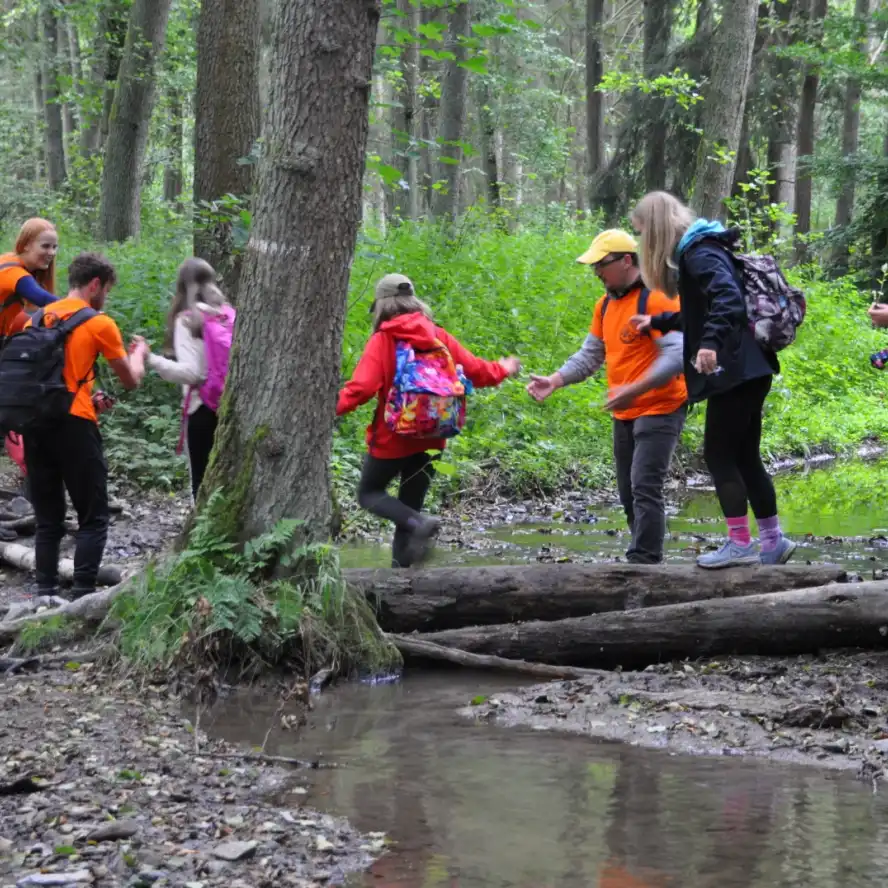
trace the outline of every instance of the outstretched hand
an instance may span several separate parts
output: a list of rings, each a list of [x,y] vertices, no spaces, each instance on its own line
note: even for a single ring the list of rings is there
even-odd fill
[[[651,328],[651,315],[647,314],[643,314],[639,315],[635,315],[630,318],[630,323],[634,328],[640,332],[648,332]]]
[[[520,360],[514,356],[510,356],[499,359],[500,366],[505,370],[508,377],[514,377],[521,371],[521,365]]]
[[[541,376],[532,374],[530,378],[531,382],[527,385],[526,389],[529,395],[536,401],[541,402],[547,398],[559,387],[553,375],[551,376]]]

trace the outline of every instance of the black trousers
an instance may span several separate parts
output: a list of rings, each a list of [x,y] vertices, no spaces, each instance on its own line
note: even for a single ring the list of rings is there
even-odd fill
[[[186,436],[193,498],[197,499],[197,494],[208,464],[210,454],[212,450],[217,423],[217,414],[206,406],[202,404],[195,412],[188,417]]]
[[[392,521],[395,525],[392,553],[393,567],[410,567],[409,560],[406,556],[406,545],[412,528],[421,517],[420,513],[434,474],[431,457],[426,451],[408,457],[389,459],[382,459],[366,454],[358,489],[358,501],[361,507],[378,516]],[[395,478],[399,478],[398,498],[388,495],[386,489]]]
[[[746,517],[750,504],[756,518],[769,518],[778,514],[774,485],[763,462],[760,451],[764,402],[771,388],[773,378],[769,375],[745,382],[721,394],[710,397],[707,402],[704,436],[704,457],[713,480],[723,513],[726,518]]]
[[[77,514],[78,522],[74,560],[74,597],[93,591],[106,544],[110,516],[107,487],[107,467],[100,433],[96,422],[70,415],[50,429],[32,432],[24,436],[25,457],[36,524],[35,556],[38,593],[49,593],[57,590],[60,546],[65,532],[66,488]]]

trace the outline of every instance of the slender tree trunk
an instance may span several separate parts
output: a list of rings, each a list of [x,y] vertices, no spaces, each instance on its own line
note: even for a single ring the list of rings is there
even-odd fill
[[[59,55],[59,71],[64,77],[68,84],[62,104],[62,116],[64,143],[66,154],[66,165],[70,164],[70,156],[77,130],[77,119],[76,114],[77,106],[76,99],[77,79],[72,61],[74,52],[71,41],[70,23],[64,19],[57,20],[57,27]]]
[[[33,116],[34,126],[34,143],[35,147],[34,158],[35,163],[34,172],[36,182],[42,182],[46,176],[47,150],[47,144],[45,136],[45,118],[44,114],[45,102],[42,69],[40,61],[34,61],[32,76],[32,89],[34,112]],[[40,30],[32,25],[32,36],[36,37]]]
[[[819,67],[810,64],[806,69],[802,89],[797,135],[796,159],[797,163],[794,206],[796,217],[795,235],[806,235],[811,231],[812,181],[809,163],[815,152],[815,116],[819,85]],[[808,16],[807,40],[817,43],[822,36],[823,25],[828,9],[828,0],[808,0],[801,8]],[[807,246],[801,239],[796,239],[796,262],[803,262],[807,257]]]
[[[847,227],[852,221],[855,197],[856,173],[854,169],[859,143],[860,117],[860,105],[862,94],[862,86],[859,79],[852,77],[847,82],[845,97],[841,148],[847,179],[840,189],[837,200],[834,225],[837,229]],[[866,25],[868,20],[870,4],[869,0],[855,0],[855,17],[858,30],[855,45],[857,51],[862,52],[865,46]],[[841,271],[847,266],[848,251],[846,246],[841,246],[834,251],[833,260]]]
[[[236,539],[249,539],[285,517],[303,520],[305,535],[326,540],[331,514],[329,465],[349,273],[361,216],[361,194],[367,136],[372,66],[380,10],[378,0],[279,0],[274,16],[274,37],[270,69],[270,90],[253,227],[245,255],[237,330],[213,457],[204,481],[199,509],[206,506],[206,494],[221,486],[228,495],[219,515],[212,515],[219,532]]]
[[[254,166],[241,161],[250,154],[259,135],[259,82],[260,12],[257,0],[202,0],[197,39],[197,80],[196,91],[194,197],[196,203],[217,201],[228,193],[247,200],[252,192]],[[205,259],[223,276],[229,298],[235,300],[239,289],[240,259],[234,252],[231,220],[218,216],[211,226],[195,226],[194,254]]]
[[[420,59],[418,37],[404,48],[401,55],[402,86],[399,97],[401,107],[395,118],[393,138],[393,147],[407,186],[408,217],[415,221],[422,215],[421,202],[419,163],[420,157],[421,119],[422,108],[419,93]],[[405,16],[408,30],[417,36],[422,22],[420,4],[399,0],[399,8]]]
[[[103,171],[100,216],[101,238],[108,241],[122,241],[138,234],[140,222],[140,195],[141,171],[154,101],[156,61],[163,47],[167,22],[172,0],[134,0],[119,75],[119,82],[112,109]]]
[[[771,93],[771,114],[768,141],[768,167],[773,180],[770,190],[769,199],[772,204],[784,205],[791,213],[794,209],[796,140],[800,103],[800,65],[794,60],[777,54],[772,64],[774,88]],[[798,16],[798,7],[809,0],[788,0],[775,5],[780,28],[775,49],[782,50],[798,42],[800,35]]]
[[[699,149],[693,206],[698,214],[707,218],[718,218],[724,215],[723,201],[730,195],[741,132],[755,36],[758,10],[757,0],[733,0],[724,6],[722,19],[712,47],[713,59],[712,79],[704,102],[702,126],[703,135]]]
[[[43,78],[45,103],[44,107],[47,147],[47,181],[50,190],[59,190],[67,178],[64,147],[65,133],[59,87],[59,52],[58,21],[53,7],[47,6],[42,13],[42,28],[45,56]]]
[[[83,156],[89,157],[98,152],[100,148],[103,100],[108,53],[108,44],[106,34],[109,24],[108,3],[101,3],[98,9],[96,31],[93,42],[89,71],[83,79],[82,90],[80,138],[80,149]]]
[[[872,274],[872,286],[875,291],[881,292],[882,301],[888,298],[888,272],[882,270],[888,260],[888,216],[883,211],[881,215],[882,222],[873,232],[871,241],[873,269]],[[883,142],[882,164],[880,172],[877,178],[876,192],[881,195],[888,195],[888,126],[886,126]]]
[[[164,166],[163,191],[163,198],[165,202],[181,205],[181,197],[183,189],[183,168],[184,118],[182,96],[178,89],[171,87],[167,97],[167,105],[169,117],[167,124],[167,155]]]
[[[439,130],[440,155],[438,179],[443,185],[436,193],[434,211],[436,216],[455,219],[459,206],[459,190],[461,186],[461,163],[464,149],[458,144],[463,139],[467,94],[467,70],[459,65],[466,60],[466,50],[463,40],[469,36],[470,31],[471,9],[469,0],[460,0],[451,12],[447,49],[455,55],[454,59],[447,62],[441,91],[440,125]]]
[[[495,115],[492,105],[494,99],[488,83],[483,81],[479,86],[477,92],[481,137],[481,147],[482,161],[485,177],[486,200],[490,209],[493,210],[501,208],[500,179],[497,160]]]
[[[672,0],[644,0],[644,29],[643,62],[645,77],[652,79],[663,73],[670,46],[674,11]],[[666,140],[664,136],[667,127],[665,99],[652,97],[649,102],[647,133],[645,139],[645,186],[648,191],[664,190],[666,186]]]
[[[604,96],[597,88],[603,76],[603,60],[602,33],[604,13],[604,0],[586,0],[586,120],[587,130],[586,173],[590,198],[590,203],[594,203],[593,185],[605,164],[604,125]]]

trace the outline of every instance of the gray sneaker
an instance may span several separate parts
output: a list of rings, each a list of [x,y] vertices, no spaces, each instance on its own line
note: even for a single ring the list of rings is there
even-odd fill
[[[697,563],[701,568],[710,569],[718,569],[737,566],[755,565],[761,560],[754,544],[750,542],[749,546],[742,546],[728,539],[717,551],[702,554],[697,559]]]
[[[782,535],[776,548],[768,552],[762,551],[760,556],[762,565],[781,565],[787,563],[797,548],[797,544]]]

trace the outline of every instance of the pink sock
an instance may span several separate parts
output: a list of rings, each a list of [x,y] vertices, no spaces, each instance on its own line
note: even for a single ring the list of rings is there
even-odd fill
[[[771,518],[757,519],[762,552],[774,551],[776,549],[782,534],[779,523],[779,519],[776,515]]]
[[[734,518],[727,518],[728,534],[730,540],[742,546],[750,546],[751,540],[748,516]]]

